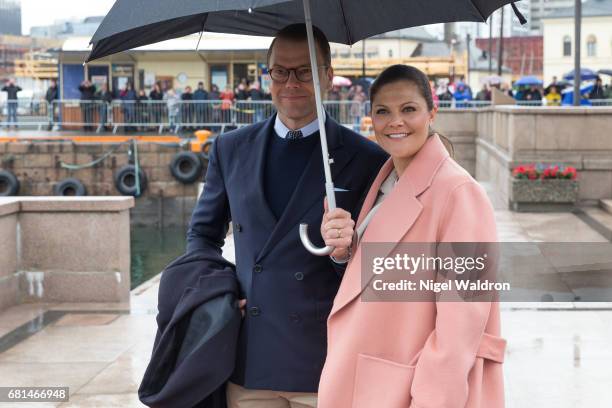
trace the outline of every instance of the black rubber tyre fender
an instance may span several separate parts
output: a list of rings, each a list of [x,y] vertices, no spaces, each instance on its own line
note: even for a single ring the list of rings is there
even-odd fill
[[[20,183],[16,176],[10,171],[6,170],[0,170],[0,196],[14,196],[18,195],[20,187]]]
[[[136,181],[136,170],[135,166],[130,164],[122,167],[115,173],[115,187],[122,195],[137,196]],[[147,181],[146,174],[140,166],[139,168],[140,194],[141,196],[147,188]]]
[[[190,184],[200,179],[203,171],[203,165],[199,156],[195,153],[188,151],[182,152],[175,155],[170,164],[170,170],[174,178],[184,184]]]
[[[57,196],[87,196],[87,191],[85,186],[79,179],[73,178],[69,178],[62,180],[54,186],[54,194]]]

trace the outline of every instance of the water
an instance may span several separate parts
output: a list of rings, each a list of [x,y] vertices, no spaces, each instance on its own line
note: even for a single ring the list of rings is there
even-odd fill
[[[161,230],[156,227],[132,227],[131,232],[131,287],[132,289],[158,274],[174,259],[184,253],[186,245],[186,228],[172,227]]]

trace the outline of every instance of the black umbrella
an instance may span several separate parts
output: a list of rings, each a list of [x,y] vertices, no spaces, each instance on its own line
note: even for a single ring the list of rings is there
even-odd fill
[[[398,29],[429,24],[460,21],[485,22],[494,11],[507,4],[511,4],[515,13],[524,25],[525,20],[512,0],[290,0],[117,0],[91,40],[93,47],[87,61],[141,46],[204,31],[250,35],[273,36],[282,28],[292,23],[306,23],[320,133],[328,202],[330,210],[335,208],[334,186],[332,182],[323,115],[323,109],[312,29],[313,24],[322,30],[330,41],[350,45],[374,35]],[[312,254],[327,255],[334,251],[331,247],[315,248],[307,236],[307,225],[301,224],[300,235],[305,246]]]
[[[602,69],[598,71],[599,74],[608,75],[608,76],[612,76],[612,69]]]

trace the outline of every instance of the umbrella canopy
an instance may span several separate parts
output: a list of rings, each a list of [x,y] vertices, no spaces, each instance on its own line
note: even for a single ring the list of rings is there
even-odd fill
[[[352,85],[352,81],[349,79],[345,77],[339,76],[334,76],[333,80],[332,82],[334,86],[343,87],[349,87]]]
[[[608,75],[608,76],[612,76],[612,69],[602,69],[598,71],[599,74]]]
[[[203,31],[266,36],[274,36],[281,28],[294,23],[305,23],[302,0],[271,0],[117,0],[90,41],[94,45],[87,62],[119,52],[146,45]],[[331,42],[351,45],[363,39],[378,34],[398,29],[435,23],[462,21],[484,22],[498,8],[511,3],[521,22],[525,21],[511,0],[381,0],[373,1],[311,0],[312,23],[323,31]]]
[[[593,80],[597,78],[598,74],[592,70],[587,68],[582,68],[580,71],[580,80],[582,81]],[[574,70],[573,70],[565,74],[563,78],[567,80],[574,80],[575,74]]]
[[[525,76],[516,81],[515,84],[517,86],[530,86],[534,85],[539,86],[543,85],[543,81],[538,78],[534,76]]]
[[[494,85],[501,84],[503,80],[503,78],[497,75],[492,75],[490,76],[489,76],[482,78],[480,82],[483,84],[487,84]]]
[[[494,11],[507,4],[511,4],[521,23],[527,22],[511,0],[379,0],[375,1],[313,0],[174,0],[117,0],[92,38],[93,49],[88,57],[88,61],[141,46],[204,31],[252,35],[272,36],[288,25],[296,23],[305,23],[306,27],[321,142],[326,194],[330,211],[335,209],[334,186],[332,180],[327,145],[321,92],[312,26],[316,26],[323,31],[330,41],[352,45],[360,40],[382,33],[398,29],[435,23],[462,21],[485,22]],[[316,248],[308,238],[308,225],[300,224],[300,237],[307,250],[315,255],[329,255],[334,250],[330,247]]]

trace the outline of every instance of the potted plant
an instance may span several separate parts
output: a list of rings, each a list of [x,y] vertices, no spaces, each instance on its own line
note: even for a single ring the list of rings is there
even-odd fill
[[[578,187],[577,172],[575,168],[556,165],[531,165],[516,166],[512,172],[513,177],[510,194],[511,209],[518,211],[552,211],[569,210],[573,208],[578,198]]]

